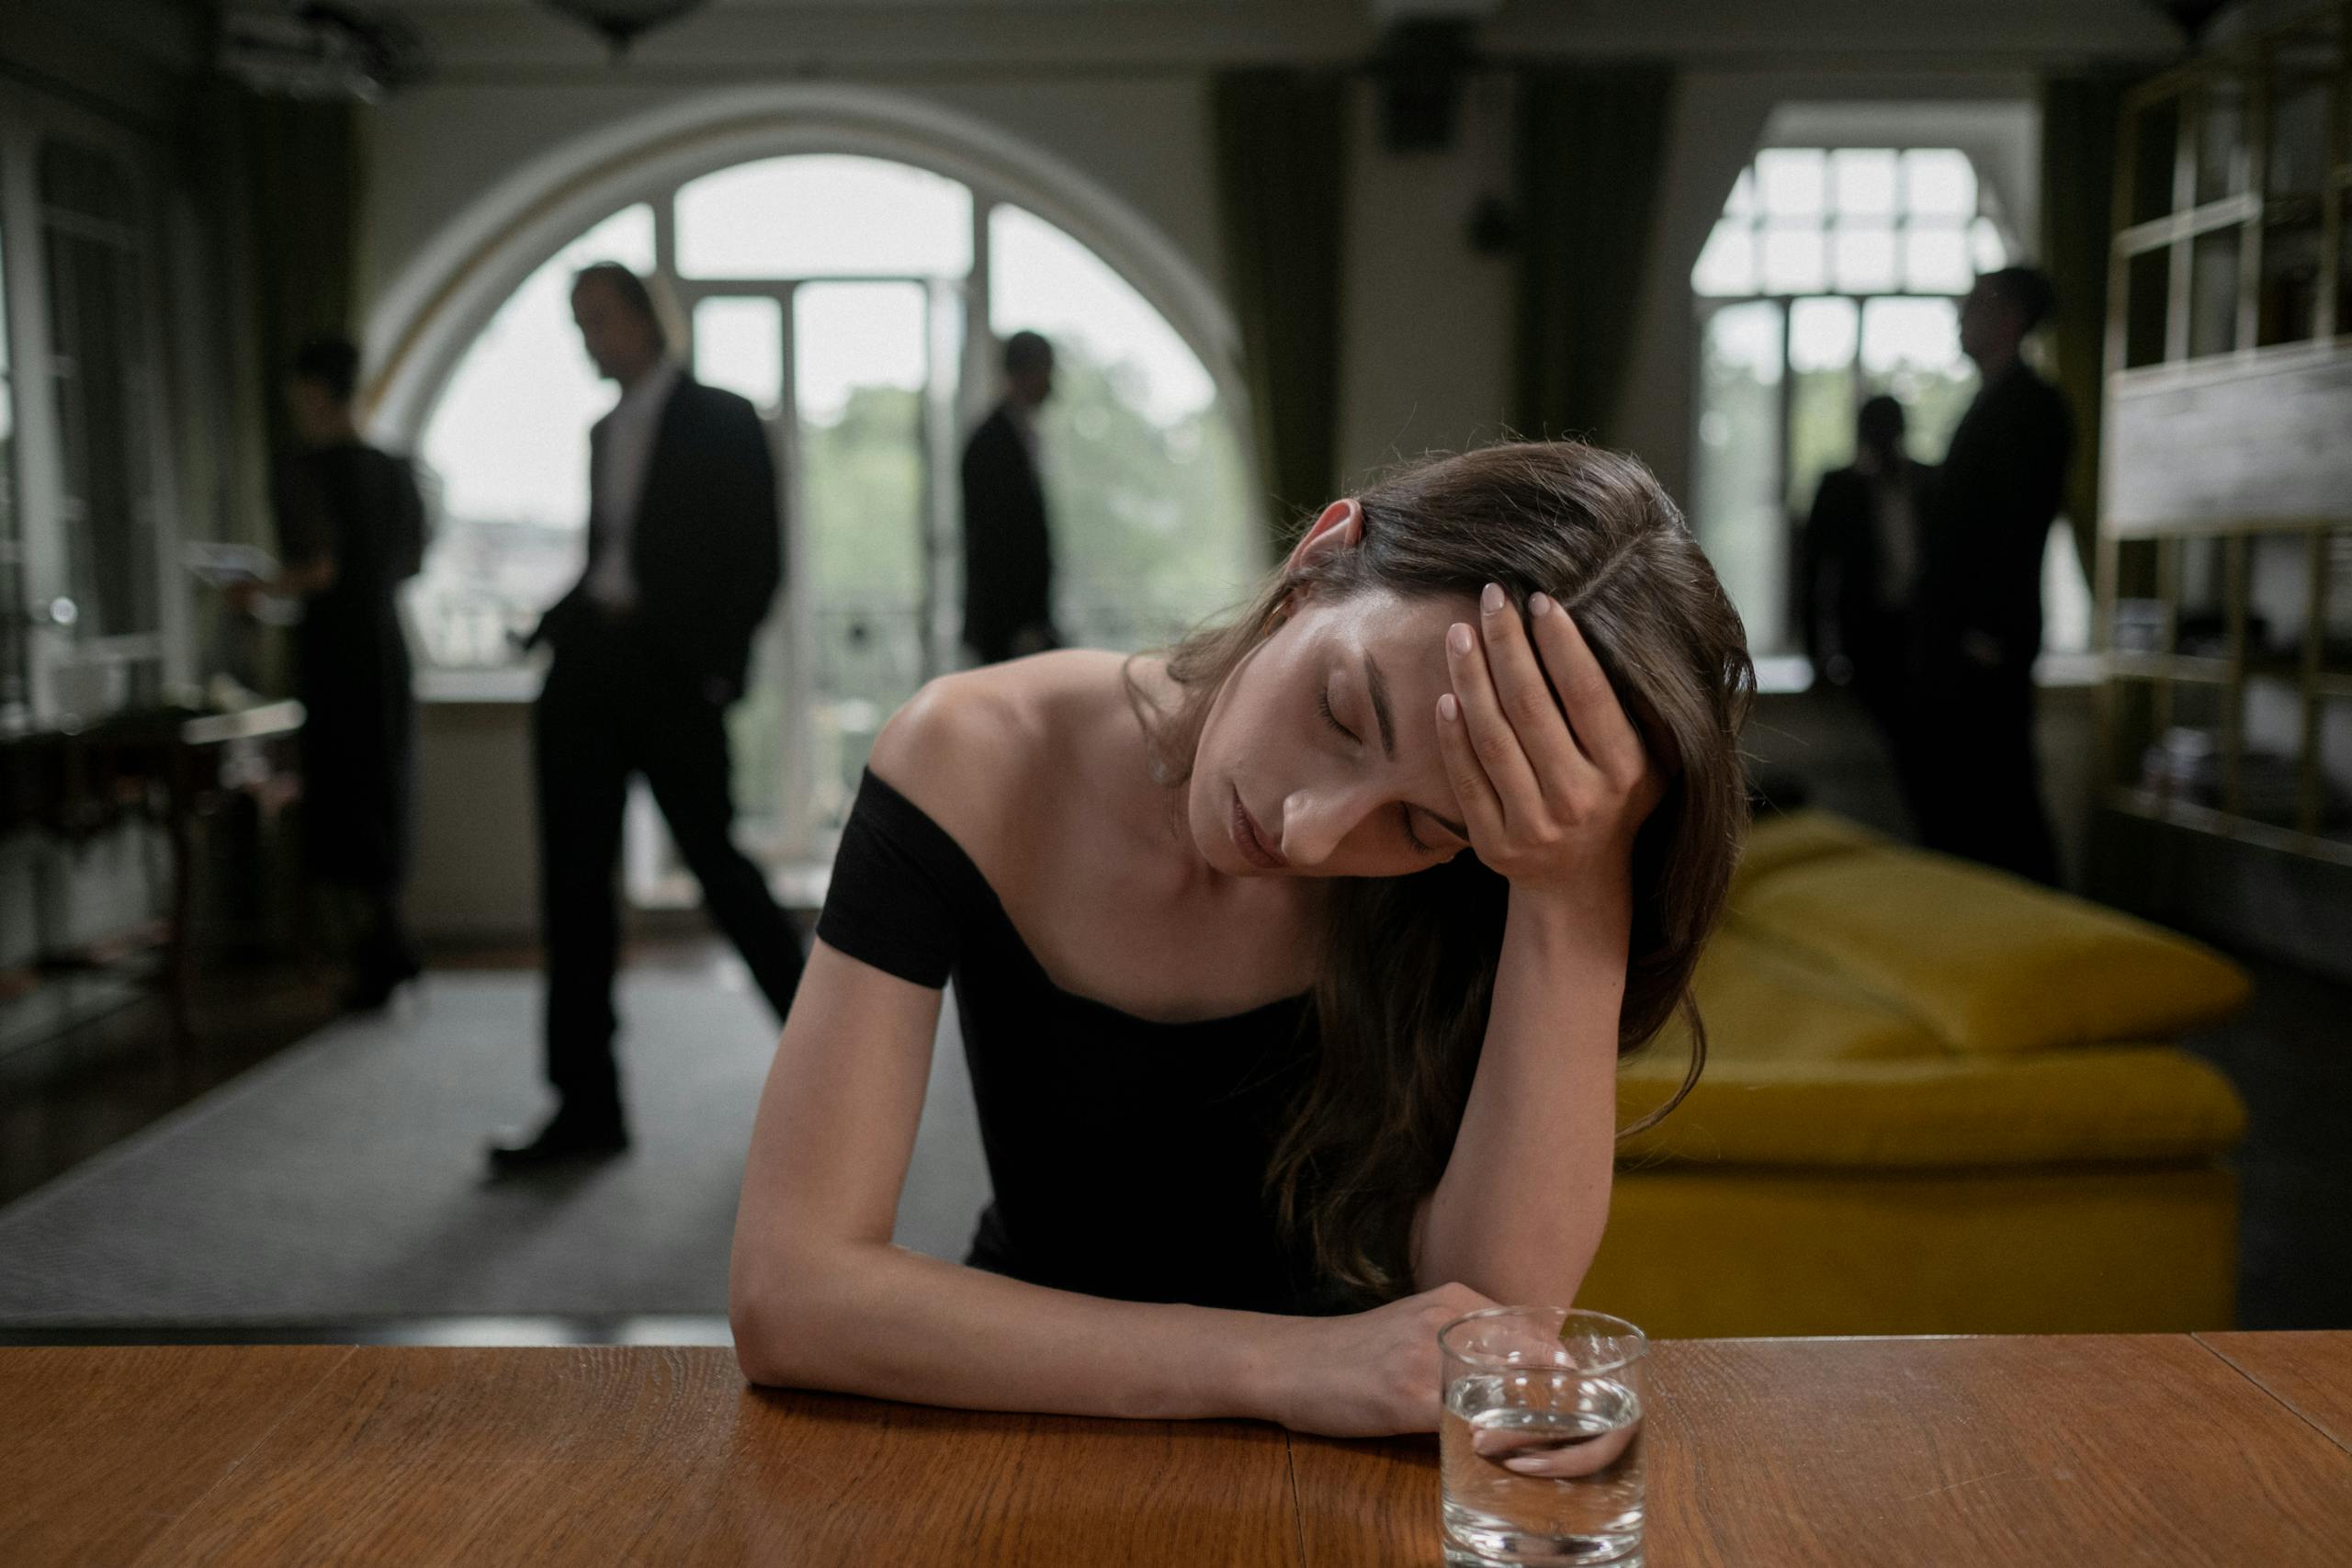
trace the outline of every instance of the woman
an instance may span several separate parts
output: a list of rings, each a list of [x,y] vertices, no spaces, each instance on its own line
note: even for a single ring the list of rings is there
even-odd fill
[[[945,1405],[1131,1416],[1248,1416],[1339,1436],[1431,1429],[1437,1417],[1435,1327],[1488,1301],[1570,1301],[1607,1218],[1617,1056],[1646,1042],[1686,1000],[1691,966],[1722,904],[1747,818],[1736,739],[1754,687],[1739,621],[1670,502],[1635,459],[1566,443],[1512,445],[1420,463],[1325,510],[1241,618],[1156,659],[1064,651],[934,681],[884,728],[843,840],[817,943],[759,1108],[735,1236],[730,1317],[749,1378]],[[922,1106],[943,980],[953,970],[995,1195],[965,1269],[892,1247],[893,1218]]]

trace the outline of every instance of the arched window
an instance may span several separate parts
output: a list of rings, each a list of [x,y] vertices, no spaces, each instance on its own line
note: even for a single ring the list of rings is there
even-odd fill
[[[1823,472],[1852,461],[1855,415],[1864,399],[1889,392],[1905,405],[1908,444],[1915,459],[1939,461],[1978,382],[1958,343],[1958,302],[1978,275],[2010,264],[2017,245],[2001,209],[1967,152],[1954,147],[1772,147],[1764,148],[1739,176],[1690,276],[1699,316],[1692,507],[1694,527],[1746,620],[1752,648],[1764,656],[1793,652],[1800,639],[1792,596],[1792,525],[1807,510]],[[2056,551],[2045,578],[2052,646],[2080,646],[2087,632],[2087,592],[2071,550]]]
[[[700,378],[743,393],[770,419],[786,495],[788,586],[734,722],[746,834],[777,854],[812,853],[844,812],[876,729],[924,679],[957,661],[960,602],[956,465],[962,438],[998,396],[995,342],[1023,327],[1044,333],[1057,347],[1057,393],[1038,423],[1057,559],[1057,619],[1071,641],[1124,650],[1166,640],[1240,597],[1266,563],[1233,419],[1197,354],[1131,284],[1064,230],[981,186],[910,164],[861,154],[808,152],[758,159],[694,175],[601,220],[532,271],[459,358],[422,419],[418,451],[441,487],[441,530],[411,605],[426,660],[442,668],[495,666],[581,569],[587,506],[587,430],[615,394],[595,380],[568,314],[570,278],[587,261],[613,258],[651,276],[677,310],[678,348]]]

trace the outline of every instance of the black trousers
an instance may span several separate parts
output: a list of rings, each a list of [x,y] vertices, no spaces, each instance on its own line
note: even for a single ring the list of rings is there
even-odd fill
[[[632,774],[643,773],[715,921],[741,953],[780,1021],[787,1012],[805,961],[797,934],[769,892],[765,877],[732,841],[731,767],[724,709],[688,682],[653,671],[626,630],[607,628],[565,639],[533,711],[546,979],[546,1075],[568,1109],[598,1115],[619,1110],[613,992],[619,931],[616,883],[628,786]]]
[[[2052,886],[2060,882],[2056,849],[2041,795],[2035,740],[2035,691],[2030,669],[1985,668],[1955,654],[1927,663],[1908,713],[1895,719],[1898,768],[1921,840],[1928,848],[1988,864]]]

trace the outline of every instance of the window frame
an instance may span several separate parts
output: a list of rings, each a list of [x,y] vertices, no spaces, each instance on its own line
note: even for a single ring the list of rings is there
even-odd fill
[[[1956,305],[1965,293],[1919,292],[1904,288],[1852,291],[1837,288],[1834,258],[1825,259],[1823,288],[1798,291],[1763,289],[1759,259],[1757,290],[1736,294],[1702,294],[1695,279],[1700,258],[1694,257],[1686,282],[1691,300],[1692,328],[1688,370],[1692,392],[1689,434],[1692,457],[1692,526],[1703,538],[1711,521],[1697,511],[1698,470],[1705,459],[1704,421],[1712,411],[1705,399],[1708,328],[1713,315],[1728,307],[1755,303],[1773,304],[1780,315],[1779,378],[1774,399],[1773,512],[1781,521],[1776,549],[1783,563],[1781,615],[1791,632],[1781,647],[1758,655],[1759,687],[1773,691],[1801,691],[1811,685],[1815,672],[1803,651],[1802,594],[1797,579],[1799,533],[1804,525],[1797,501],[1792,494],[1792,417],[1797,378],[1791,363],[1791,325],[1797,301],[1830,298],[1852,302],[1857,328],[1851,365],[1856,413],[1869,391],[1862,364],[1862,320],[1871,301],[1885,299],[1951,300]],[[1836,141],[1773,137],[1759,143],[1741,165],[1702,243],[1701,254],[1729,211],[1737,179],[1754,177],[1763,154],[1779,151],[1890,151],[1897,157],[1915,151],[1954,152],[1967,159],[1977,184],[1977,212],[1960,225],[1963,240],[1978,218],[1990,220],[2004,248],[2004,265],[2012,265],[2024,252],[1980,150],[1947,138],[1894,138]],[[1899,186],[1890,225],[1897,236],[1896,279],[1902,281],[1901,237],[1909,228]],[[1837,233],[1834,192],[1826,192],[1820,228],[1826,237]],[[1760,235],[1767,226],[1758,192],[1757,211],[1748,219],[1751,233]]]

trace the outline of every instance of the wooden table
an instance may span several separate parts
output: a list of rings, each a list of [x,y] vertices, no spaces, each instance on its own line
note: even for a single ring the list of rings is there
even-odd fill
[[[749,1391],[725,1349],[269,1348],[0,1348],[0,1562],[13,1564],[347,1563],[1372,1564],[1438,1562],[1433,1442],[1340,1443],[1248,1424],[1135,1423],[944,1412],[852,1398]],[[1686,1342],[1657,1346],[1652,1383],[1649,1568],[1986,1564],[2337,1567],[2352,1562],[2352,1334]]]

